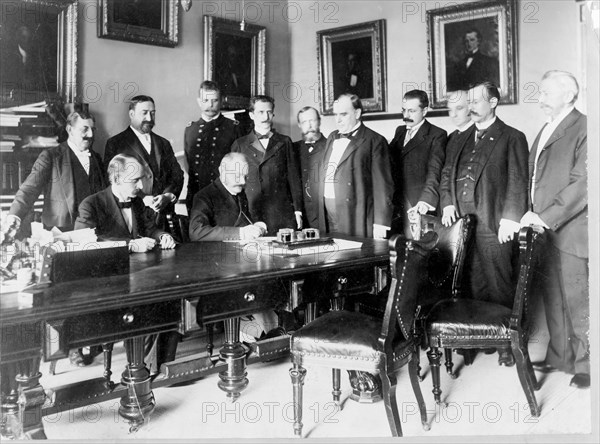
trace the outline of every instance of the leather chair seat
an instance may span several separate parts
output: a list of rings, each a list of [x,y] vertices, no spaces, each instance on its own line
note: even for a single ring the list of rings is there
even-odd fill
[[[427,334],[428,338],[449,337],[459,340],[482,340],[497,341],[503,339],[510,340],[510,318],[512,310],[504,306],[488,302],[462,298],[464,299],[449,299],[441,301],[432,308],[427,318]]]
[[[341,311],[332,311],[314,320],[292,335],[292,353],[307,358],[338,358],[343,361],[360,361],[363,366],[367,361],[374,366],[378,365],[385,354],[377,350],[379,337],[381,330],[381,320],[361,313]],[[412,346],[411,342],[403,339],[399,333],[394,336],[399,339],[393,340],[394,359],[409,356]]]

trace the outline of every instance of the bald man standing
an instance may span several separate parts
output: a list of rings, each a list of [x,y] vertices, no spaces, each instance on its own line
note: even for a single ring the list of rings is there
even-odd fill
[[[590,387],[589,336],[588,206],[587,185],[587,117],[574,108],[579,92],[578,82],[571,73],[560,71],[549,71],[542,78],[539,102],[548,120],[535,140],[529,157],[530,173],[530,210],[521,219],[521,226],[540,225],[547,229],[550,245],[541,265],[542,291],[550,338],[544,362],[534,363],[534,369],[546,373],[558,370],[574,375],[569,384],[580,389]]]

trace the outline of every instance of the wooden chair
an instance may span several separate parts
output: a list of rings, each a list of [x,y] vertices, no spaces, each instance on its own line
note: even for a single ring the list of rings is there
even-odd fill
[[[441,218],[434,216],[417,214],[411,220],[411,231],[414,239],[419,240],[430,232],[435,232],[438,236],[428,261],[428,278],[421,288],[419,293],[417,323],[423,326],[424,319],[434,304],[443,299],[462,297],[462,282],[463,268],[474,224],[474,219],[470,214],[460,218],[450,227],[445,227],[441,222]],[[377,316],[382,316],[385,309],[385,303],[387,298],[379,296],[378,298],[363,298],[356,306],[357,311]],[[448,347],[445,351],[446,368],[449,375],[454,379],[452,355],[452,349]],[[465,355],[465,364],[469,365],[471,361],[469,355]],[[422,345],[424,349],[429,348],[424,341]],[[419,365],[419,380],[421,375]],[[421,327],[416,331],[422,331]]]
[[[382,393],[388,422],[393,436],[402,436],[401,424],[396,399],[396,371],[401,367],[408,364],[412,387],[419,406],[423,427],[428,430],[427,415],[417,376],[417,355],[420,350],[414,334],[414,328],[418,294],[422,281],[419,277],[423,275],[431,249],[435,242],[435,233],[428,242],[408,241],[397,235],[389,241],[392,276],[383,320],[366,314],[341,310],[334,310],[319,317],[292,334],[290,347],[293,366],[290,371],[293,387],[294,409],[294,430],[296,435],[302,436],[302,387],[306,372],[305,365],[328,366],[332,368],[333,384],[333,401],[339,404],[341,395],[340,384],[341,369],[362,371],[379,374],[382,381]]]
[[[433,392],[436,403],[441,404],[440,371],[441,348],[475,349],[480,348],[511,348],[515,359],[518,376],[528,401],[532,415],[538,418],[540,411],[534,393],[539,388],[527,350],[529,329],[531,317],[529,311],[531,299],[530,294],[535,265],[545,238],[543,229],[536,227],[527,227],[520,230],[518,239],[520,248],[518,281],[512,309],[495,303],[465,298],[451,298],[440,301],[433,306],[425,320],[425,336],[430,349],[427,353],[432,371]]]

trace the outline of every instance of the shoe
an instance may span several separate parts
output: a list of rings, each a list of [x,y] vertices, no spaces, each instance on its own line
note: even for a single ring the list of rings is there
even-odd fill
[[[69,358],[71,365],[78,367],[84,367],[92,363],[93,358],[91,359],[90,360],[89,356],[83,355],[82,350],[78,349],[79,350],[75,350],[70,353]]]
[[[499,355],[498,360],[498,364],[502,366],[511,367],[515,365],[515,362],[514,357],[511,351],[506,349],[499,349],[498,352]]]
[[[573,377],[570,382],[570,386],[582,389],[585,388],[589,388],[590,386],[590,375],[585,373],[576,373]]]
[[[548,373],[552,373],[558,371],[558,369],[544,361],[541,361],[537,362],[531,363],[534,370],[547,374]]]

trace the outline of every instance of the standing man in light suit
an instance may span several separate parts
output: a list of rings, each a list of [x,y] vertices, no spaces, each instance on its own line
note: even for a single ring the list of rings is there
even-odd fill
[[[584,388],[590,387],[589,332],[588,206],[587,189],[587,117],[574,108],[579,92],[578,82],[571,73],[560,71],[549,71],[542,78],[539,102],[548,120],[536,138],[530,154],[530,209],[521,220],[521,226],[540,225],[546,228],[549,235],[550,245],[542,263],[542,291],[550,339],[544,361],[534,364],[534,368],[543,372],[558,370],[574,375],[570,383],[573,387]]]
[[[329,135],[324,156],[324,179],[319,182],[319,229],[323,232],[336,232],[363,237],[385,238],[391,224],[392,214],[392,199],[394,188],[391,172],[388,145],[384,137],[363,125],[360,119],[362,114],[362,104],[359,97],[353,94],[341,94],[333,104],[333,108],[337,129]]]

